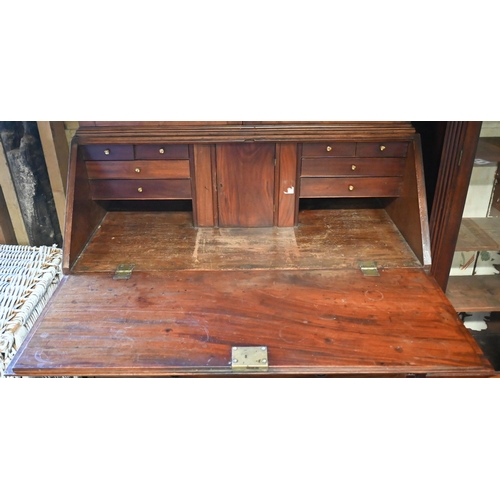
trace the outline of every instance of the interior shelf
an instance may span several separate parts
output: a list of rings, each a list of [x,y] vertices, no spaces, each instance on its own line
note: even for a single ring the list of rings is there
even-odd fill
[[[478,146],[476,152],[476,157],[490,162],[500,162],[500,137],[482,137],[479,139]]]
[[[498,275],[476,275],[472,276],[453,276],[449,278],[446,294],[452,304],[457,312],[477,312],[500,311],[500,284]]]
[[[457,242],[456,251],[500,251],[500,217],[486,217],[482,218],[463,218]]]

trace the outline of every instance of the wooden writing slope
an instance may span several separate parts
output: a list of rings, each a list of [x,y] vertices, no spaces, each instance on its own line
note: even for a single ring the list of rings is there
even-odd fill
[[[198,122],[83,122],[71,146],[64,249],[64,281],[8,369],[10,375],[76,376],[264,375],[396,375],[487,376],[494,372],[436,283],[427,273],[431,262],[420,141],[411,125],[403,122]]]

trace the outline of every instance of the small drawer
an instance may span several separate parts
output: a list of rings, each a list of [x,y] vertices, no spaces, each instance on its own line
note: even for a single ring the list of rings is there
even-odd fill
[[[406,157],[408,149],[408,142],[379,142],[375,143],[358,143],[356,149],[356,157]]]
[[[171,180],[90,180],[90,187],[91,195],[94,200],[115,200],[138,199],[157,200],[188,199],[192,199],[191,188],[191,183],[190,179],[173,179]]]
[[[133,145],[103,145],[91,145],[83,147],[84,155],[84,159],[90,161],[98,161],[102,160],[106,161],[121,160],[133,160],[134,156]]]
[[[303,158],[302,162],[301,177],[318,177],[341,176],[339,177],[378,176],[386,177],[393,176],[399,176],[403,175],[406,160],[402,158]]]
[[[355,155],[356,143],[331,142],[329,143],[309,143],[303,144],[302,153],[302,157],[346,157]]]
[[[135,159],[189,159],[189,152],[188,145],[183,144],[179,145],[160,145],[135,145]]]
[[[94,161],[86,162],[87,170],[89,179],[186,179],[190,178],[190,167],[189,160],[173,160],[157,161],[137,160],[135,161],[114,161],[106,162]]]
[[[348,178],[343,177],[315,178],[306,177],[301,179],[299,196],[302,198],[320,198],[369,197],[394,197],[399,196],[402,182],[402,177],[370,177]]]

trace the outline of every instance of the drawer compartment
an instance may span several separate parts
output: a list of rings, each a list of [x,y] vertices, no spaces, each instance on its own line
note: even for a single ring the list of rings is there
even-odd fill
[[[135,159],[189,159],[189,152],[188,145],[184,144],[174,145],[135,145]]]
[[[133,145],[108,145],[104,144],[102,145],[92,145],[83,147],[84,155],[85,160],[92,161],[98,161],[102,160],[106,161],[111,160],[133,160],[134,158]]]
[[[302,155],[304,157],[310,156],[315,157],[346,157],[355,155],[356,143],[330,142],[332,143],[309,143],[303,144]]]
[[[300,182],[300,198],[314,198],[333,197],[337,198],[352,197],[395,197],[399,195],[402,181],[402,177],[360,177],[352,178],[346,177],[337,177],[315,178],[303,177]]]
[[[401,176],[404,170],[405,162],[404,158],[324,158],[303,158],[302,163],[301,176],[306,177],[318,177],[339,176],[343,177],[360,176]]]
[[[357,143],[356,156],[361,157],[406,157],[408,148],[408,142],[379,142],[375,143]]]
[[[94,200],[115,200],[138,199],[157,200],[188,199],[192,199],[191,188],[191,183],[190,179],[174,179],[170,180],[89,180],[91,195]]]
[[[190,178],[190,169],[189,160],[168,160],[164,161],[112,161],[108,162],[92,161],[86,163],[89,179],[186,179]]]

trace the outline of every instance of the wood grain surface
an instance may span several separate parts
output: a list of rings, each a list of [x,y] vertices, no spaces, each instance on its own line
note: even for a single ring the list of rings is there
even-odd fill
[[[437,285],[420,269],[402,269],[382,270],[380,277],[363,277],[359,269],[313,271],[229,271],[216,273],[204,271],[157,273],[134,272],[130,280],[114,281],[111,274],[90,274],[69,276],[13,362],[8,373],[22,375],[158,376],[180,374],[235,374],[230,367],[232,346],[268,346],[269,374],[388,374],[409,373],[473,375],[491,375],[491,368]]]
[[[87,161],[86,165],[89,179],[157,179],[190,178],[190,167],[189,160],[138,160],[134,161]]]
[[[275,161],[275,144],[266,144],[252,143],[250,144],[219,144],[216,147],[218,204],[220,227],[266,227],[273,226],[274,218]]]
[[[425,187],[422,158],[419,139],[417,135],[414,143],[410,144],[406,160],[407,164],[405,169],[400,196],[390,201],[387,206],[387,212],[418,258],[423,266],[430,267],[431,263],[430,240],[427,210],[427,205],[425,201]]]
[[[71,147],[70,162],[71,160],[68,176],[68,182],[66,220],[63,244],[63,270],[65,274],[69,272],[80,254],[83,250],[106,213],[105,209],[91,199],[90,190],[82,149],[77,147],[77,144],[73,141]]]
[[[446,128],[434,199],[429,222],[431,240],[432,258],[431,273],[444,291],[446,289],[460,229],[465,202],[468,190],[481,128],[481,122],[446,122]]]
[[[295,215],[296,199],[298,196],[297,173],[298,168],[297,145],[293,144],[281,144],[277,145],[277,165],[279,170],[278,193],[277,197],[278,205],[278,212],[277,225],[280,227],[293,227],[295,224]]]
[[[342,198],[349,197],[397,197],[400,193],[403,177],[302,177],[300,181],[300,187],[299,196],[303,198],[326,197],[338,197]]]
[[[188,146],[184,144],[177,145],[175,144],[156,144],[152,145],[139,145],[135,146],[135,159],[155,159],[159,160],[166,159],[188,159],[189,155]]]
[[[496,251],[500,251],[500,217],[489,217],[487,218],[463,218],[460,228],[456,249],[456,251],[481,251],[485,250]]]
[[[128,160],[134,160],[134,147],[130,144],[123,145],[109,144],[100,144],[98,145],[90,145],[83,148],[84,159],[88,161],[105,161]]]
[[[213,146],[207,145],[194,145],[194,179],[196,191],[196,199],[197,225],[201,227],[212,227],[217,225],[216,214],[214,203],[214,191],[213,184],[214,184],[211,155]]]
[[[358,143],[356,149],[356,156],[363,157],[406,157],[409,142],[388,142],[382,141],[377,143],[363,142]]]
[[[77,133],[78,144],[141,144],[222,143],[235,141],[284,142],[302,142],[306,143],[335,141],[344,142],[357,141],[387,143],[393,141],[409,141],[415,132],[410,122],[343,122],[269,122],[250,124],[229,124],[205,122],[182,123],[168,122],[155,122],[151,125],[146,122],[108,122],[107,126],[99,126],[81,127]]]
[[[117,180],[106,179],[102,180],[90,180],[89,182],[91,195],[94,200],[117,200],[138,199],[149,200],[188,199],[192,199],[191,183],[191,179],[157,179]]]
[[[500,281],[498,275],[475,275],[473,276],[450,276],[446,293],[447,297],[458,312],[479,312],[500,311]]]
[[[343,176],[402,176],[406,162],[404,158],[356,158],[350,157],[348,158],[302,158],[302,162],[301,176],[306,177],[325,177],[332,176],[336,177]]]
[[[303,144],[302,155],[305,157],[344,157],[355,156],[356,146],[356,142],[330,142],[328,143],[307,143]]]
[[[306,209],[299,212],[299,226],[288,228],[194,228],[190,212],[109,212],[98,229],[74,268],[73,272],[112,272],[120,263],[133,262],[137,270],[158,271],[187,269],[212,270],[247,269],[319,269],[357,267],[359,261],[373,260],[383,267],[415,267],[421,265],[385,211],[372,200],[325,200],[330,209]]]

